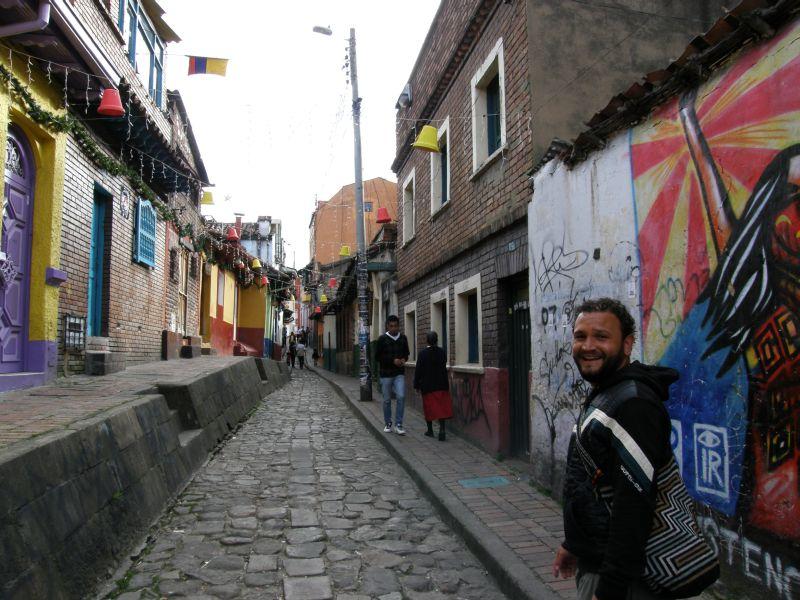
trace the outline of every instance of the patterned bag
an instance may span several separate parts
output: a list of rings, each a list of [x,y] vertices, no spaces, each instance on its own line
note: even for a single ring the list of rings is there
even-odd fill
[[[719,578],[720,570],[718,559],[714,551],[702,535],[698,526],[693,502],[687,491],[674,456],[670,456],[669,462],[655,471],[656,499],[652,526],[645,548],[645,564],[642,580],[648,588],[660,597],[679,599],[698,595]],[[575,446],[583,464],[591,479],[595,480],[601,471],[580,441],[580,435],[574,435]],[[613,489],[609,486],[597,485],[596,492],[610,513],[613,500]],[[581,422],[576,429],[581,432]]]

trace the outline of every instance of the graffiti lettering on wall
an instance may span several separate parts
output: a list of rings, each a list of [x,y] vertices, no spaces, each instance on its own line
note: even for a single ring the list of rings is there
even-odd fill
[[[487,431],[492,431],[484,405],[481,387],[482,377],[454,374],[451,381],[451,394],[453,402],[455,417],[460,425],[469,425],[482,419]]]
[[[770,550],[743,535],[718,524],[714,518],[709,516],[700,516],[698,520],[701,530],[719,557],[721,562],[731,568],[738,570],[747,579],[762,586],[767,591],[773,593],[775,598],[783,600],[795,600],[800,594],[800,570],[787,556]]]
[[[677,367],[682,375],[668,407],[673,421],[673,447],[693,497],[744,524],[790,543],[800,543],[800,143],[800,95],[794,92],[800,84],[800,45],[792,43],[800,34],[800,23],[769,42],[742,55],[732,66],[699,89],[685,94],[660,109],[648,127],[637,127],[630,138],[641,267],[642,334],[646,360]],[[741,536],[744,575],[790,598],[789,586],[798,584],[798,570]]]
[[[535,265],[536,275],[536,284],[542,293],[553,292],[563,287],[571,289],[574,285],[574,279],[572,272],[576,271],[588,260],[589,254],[582,250],[565,251],[563,240],[560,244],[545,243],[542,247]]]

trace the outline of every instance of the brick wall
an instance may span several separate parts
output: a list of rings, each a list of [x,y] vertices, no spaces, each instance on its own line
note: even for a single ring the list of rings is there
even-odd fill
[[[423,49],[412,76],[413,105],[397,115],[403,119],[420,112],[428,100],[425,94],[431,92],[442,73],[453,67],[442,60],[452,54],[476,6],[494,6],[476,42],[464,50],[468,55],[432,117],[437,122],[449,117],[450,201],[438,212],[431,214],[431,176],[430,153],[413,150],[398,171],[399,188],[413,169],[415,173],[415,237],[397,250],[399,288],[405,288],[483,240],[522,218],[531,193],[527,173],[531,167],[530,138],[520,116],[529,109],[530,95],[528,76],[525,3],[469,2],[452,0],[444,3],[432,26],[433,35],[428,49]],[[489,167],[473,177],[471,80],[501,37],[503,41],[505,69],[506,150]],[[402,189],[398,189],[398,239],[403,240]],[[402,144],[405,136],[399,135],[397,143]],[[407,121],[399,121],[401,129]]]
[[[483,338],[483,366],[488,367],[506,366],[507,359],[502,342],[508,338],[505,330],[507,299],[503,286],[505,277],[517,273],[509,273],[502,267],[507,256],[521,257],[523,265],[527,259],[527,227],[525,223],[518,223],[513,226],[473,247],[453,261],[427,274],[398,292],[398,312],[403,324],[403,308],[412,302],[417,301],[416,348],[425,347],[425,335],[431,328],[430,299],[431,295],[447,287],[449,311],[448,318],[448,355],[451,365],[455,358],[455,344],[464,342],[455,338],[455,304],[454,285],[478,273],[481,275],[481,313],[479,317]],[[411,338],[412,332],[405,331],[406,335]]]
[[[343,186],[331,199],[318,205],[310,233],[312,238],[313,260],[320,264],[328,264],[341,260],[339,253],[342,245],[349,245],[352,253],[356,254],[355,185]],[[365,229],[365,240],[368,245],[382,225],[376,223],[378,208],[386,208],[392,221],[397,218],[397,187],[395,183],[382,178],[375,178],[363,182],[363,203],[372,202],[372,210],[364,213]]]
[[[449,300],[448,353],[451,363],[455,361],[456,343],[465,343],[455,339],[455,299],[453,286],[479,273],[481,280],[481,315],[484,367],[500,367],[499,341],[505,338],[506,307],[503,301],[503,278],[525,269],[527,261],[526,225],[522,219],[530,194],[527,172],[532,165],[527,131],[518,127],[518,115],[529,109],[530,96],[527,56],[525,3],[486,2],[446,0],[437,14],[412,75],[413,105],[397,113],[401,120],[421,114],[443,73],[451,75],[452,81],[432,115],[434,125],[449,117],[450,200],[436,213],[431,210],[431,154],[414,149],[400,166],[398,174],[398,241],[403,239],[402,184],[413,170],[415,174],[415,236],[397,250],[400,320],[407,304],[417,301],[417,347],[424,347],[424,335],[431,328],[430,295],[447,287]],[[471,81],[501,37],[503,42],[506,126],[506,149],[493,163],[473,176]],[[512,273],[505,266],[509,254],[524,257]],[[398,144],[404,144],[408,121],[398,120]],[[460,43],[472,28],[478,32],[472,42]],[[460,54],[466,57],[459,66],[446,60]],[[398,146],[398,156],[402,156],[403,147]]]
[[[78,354],[65,355],[63,345],[63,315],[68,314],[87,316],[89,271],[95,183],[111,194],[106,210],[105,293],[103,311],[103,333],[109,337],[112,352],[125,352],[128,364],[160,359],[161,331],[168,326],[168,315],[177,305],[177,284],[169,280],[166,227],[163,221],[157,222],[156,267],[151,268],[133,262],[135,215],[135,196],[125,178],[114,177],[96,167],[82,152],[73,140],[68,139],[62,222],[61,267],[68,275],[68,281],[60,288],[59,305],[59,373],[63,375],[66,365],[68,372],[83,371],[82,357]],[[190,330],[196,334],[199,320],[200,275],[195,278],[189,277],[189,307],[187,318]],[[129,217],[125,218],[120,207],[120,193],[124,187],[132,199]],[[199,225],[199,218],[194,208],[184,210],[182,218]],[[172,201],[179,206],[191,204],[191,200],[182,196]]]

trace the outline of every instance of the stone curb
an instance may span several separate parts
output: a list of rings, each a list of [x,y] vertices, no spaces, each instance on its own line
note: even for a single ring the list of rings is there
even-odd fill
[[[467,545],[483,564],[505,594],[514,600],[560,600],[518,556],[493,532],[486,527],[425,465],[402,452],[403,444],[399,436],[383,434],[382,428],[362,406],[359,400],[351,398],[335,381],[329,378],[324,370],[312,367],[308,369],[330,384],[339,396],[343,398],[355,414],[407,472],[448,523],[464,540]]]

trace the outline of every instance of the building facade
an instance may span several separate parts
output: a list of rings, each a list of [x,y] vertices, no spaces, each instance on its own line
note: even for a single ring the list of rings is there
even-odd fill
[[[343,187],[329,200],[318,202],[309,224],[310,258],[318,265],[326,265],[341,260],[340,252],[343,245],[349,246],[352,255],[356,254],[355,188],[354,183]],[[381,226],[377,222],[378,211],[382,208],[387,211],[390,219],[396,220],[396,184],[383,178],[374,178],[363,182],[365,240],[370,240]]]
[[[180,96],[167,93],[163,76],[164,47],[177,39],[154,2],[71,2],[53,0],[49,20],[33,30],[4,38],[11,50],[5,57],[1,132],[5,139],[4,217],[9,231],[3,242],[7,264],[14,264],[14,281],[6,290],[8,309],[15,314],[3,336],[9,361],[4,368],[3,389],[39,384],[59,374],[110,371],[131,362],[159,359],[164,329],[192,336],[198,329],[199,263],[195,242],[199,227],[198,198],[207,178]],[[103,89],[119,90],[125,117],[97,117]],[[6,4],[2,10],[2,23],[24,22],[37,16],[26,3]]]
[[[616,6],[581,4],[565,9],[562,2],[543,0],[511,3],[498,0],[443,1],[438,10],[412,72],[397,102],[397,153],[392,167],[398,176],[398,296],[401,321],[416,350],[430,329],[446,340],[456,426],[491,453],[528,455],[530,448],[530,380],[538,375],[530,360],[529,275],[526,212],[531,193],[529,174],[554,137],[568,138],[579,130],[571,119],[580,108],[592,113],[596,90],[614,87],[655,66],[663,53],[684,48],[687,32],[710,23],[718,3],[647,2],[647,10],[638,2],[621,2]],[[440,152],[430,154],[410,147],[425,124],[436,126]],[[612,56],[613,68],[597,68],[597,54]],[[577,92],[564,86],[575,78]],[[408,366],[408,379],[413,375],[413,361]],[[666,16],[656,20],[643,12]]]

